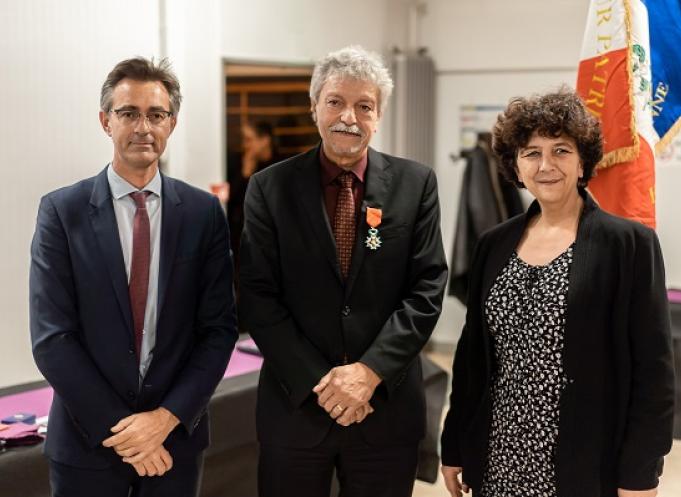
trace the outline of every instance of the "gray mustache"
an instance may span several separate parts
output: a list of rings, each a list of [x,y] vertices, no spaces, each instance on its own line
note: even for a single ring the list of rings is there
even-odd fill
[[[344,132],[356,134],[362,136],[364,135],[361,129],[356,125],[347,126],[342,123],[337,123],[330,127],[330,131],[335,132]]]

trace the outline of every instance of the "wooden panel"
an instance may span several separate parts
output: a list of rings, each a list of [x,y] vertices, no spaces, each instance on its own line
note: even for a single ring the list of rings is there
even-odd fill
[[[247,111],[249,115],[274,116],[281,116],[295,114],[306,114],[310,113],[310,107],[306,106],[297,106],[293,107],[283,106],[281,107],[247,107]],[[227,115],[237,115],[241,114],[241,109],[237,107],[227,108]]]
[[[320,140],[317,129],[311,118],[308,93],[309,89],[309,75],[267,75],[254,72],[250,74],[241,66],[238,71],[245,73],[241,76],[228,74],[225,80],[227,129],[228,156],[237,161],[242,152],[241,141],[241,128],[244,123],[267,123],[272,127],[277,154],[286,157],[308,150]]]
[[[235,93],[244,91],[251,93],[288,93],[301,92],[307,94],[310,86],[308,82],[265,82],[261,83],[227,83],[225,86],[227,93]]]
[[[313,69],[309,66],[276,66],[244,64],[226,64],[224,71],[224,75],[230,77],[252,77],[256,76],[275,77],[297,76],[310,77]]]

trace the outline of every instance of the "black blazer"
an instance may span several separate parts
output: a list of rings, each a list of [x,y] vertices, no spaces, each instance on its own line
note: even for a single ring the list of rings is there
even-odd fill
[[[131,414],[164,406],[182,421],[164,444],[174,458],[197,453],[208,445],[207,404],[225,369],[237,336],[233,300],[228,228],[220,205],[214,196],[162,175],[162,216],[159,278],[157,336],[153,360],[140,389],[126,274],[113,205],[105,169],[97,176],[48,194],[41,201],[31,250],[30,285],[30,323],[34,357],[38,367],[55,391],[49,418],[49,432],[45,447],[46,454],[54,460],[78,467],[103,468],[120,459],[113,450],[102,447],[101,442],[111,435],[110,428],[122,418]]]
[[[341,278],[332,231],[324,208],[320,176],[319,147],[255,174],[249,183],[245,204],[245,224],[241,244],[239,316],[244,327],[250,331],[265,358],[260,380],[257,413],[258,436],[264,442],[311,448],[322,440],[334,421],[317,405],[312,389],[331,368],[342,364],[345,355],[349,362],[362,361],[383,379],[371,402],[376,410],[360,426],[369,443],[397,444],[420,439],[424,435],[425,413],[421,368],[418,355],[433,330],[440,313],[446,277],[446,264],[442,246],[436,178],[432,170],[416,163],[369,150],[364,199],[349,276],[345,284]],[[383,246],[374,251],[364,247],[368,229],[365,218],[366,206],[382,208],[383,216],[379,231]]]
[[[570,273],[563,359],[564,370],[569,379],[561,400],[556,466],[559,497],[616,497],[616,488],[645,489],[656,487],[664,456],[671,449],[674,394],[674,380],[669,317],[662,255],[655,232],[641,224],[613,216],[601,210],[587,193],[582,191],[585,203],[579,225]],[[529,219],[540,211],[536,200],[525,215],[518,216],[487,232],[478,245],[473,265],[466,323],[458,345],[453,368],[453,385],[449,411],[442,436],[442,463],[449,466],[463,466],[463,480],[476,491],[480,488],[485,467],[491,409],[490,390],[494,368],[492,347],[483,311],[484,302],[494,281],[518,244]]]

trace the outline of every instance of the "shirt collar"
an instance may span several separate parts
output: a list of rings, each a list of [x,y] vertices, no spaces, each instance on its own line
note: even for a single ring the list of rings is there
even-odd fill
[[[158,169],[150,182],[141,189],[139,190],[128,182],[118,174],[115,171],[111,163],[108,165],[107,172],[107,177],[112,195],[117,200],[118,200],[134,192],[141,191],[147,191],[152,193],[161,198],[162,182],[160,172]]]
[[[321,165],[321,177],[323,185],[327,185],[335,181],[337,177],[345,171],[329,159],[325,154],[322,146],[321,145],[319,157]],[[368,154],[365,154],[358,162],[354,164],[350,170],[356,177],[359,181],[363,183],[367,167],[368,159],[367,160]]]

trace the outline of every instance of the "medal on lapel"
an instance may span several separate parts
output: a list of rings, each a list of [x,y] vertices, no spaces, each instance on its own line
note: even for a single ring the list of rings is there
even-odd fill
[[[366,221],[369,226],[368,235],[365,242],[366,247],[372,250],[376,250],[381,247],[381,240],[377,233],[379,233],[377,227],[381,224],[382,210],[377,208],[367,207],[366,212]]]

